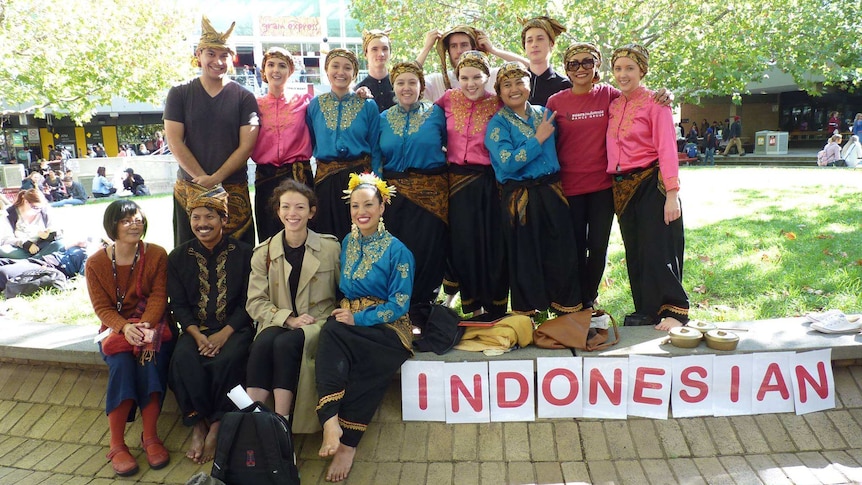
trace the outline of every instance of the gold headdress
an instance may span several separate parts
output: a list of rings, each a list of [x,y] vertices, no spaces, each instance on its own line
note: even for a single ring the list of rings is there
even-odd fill
[[[474,50],[463,52],[455,68],[455,75],[459,77],[460,69],[464,67],[474,67],[482,71],[487,75],[490,75],[490,64],[486,55],[480,51]],[[448,79],[448,76],[444,76],[444,79]]]
[[[516,78],[530,77],[530,74],[526,67],[521,62],[515,61],[511,61],[503,64],[498,71],[495,83],[495,91],[499,94],[501,83],[506,80]]]
[[[231,34],[235,26],[236,22],[232,23],[228,30],[223,33],[216,31],[209,20],[206,16],[202,16],[201,26],[202,30],[201,37],[198,45],[196,51],[208,48],[223,49],[231,53],[231,55],[235,55],[235,52],[232,47],[228,45],[227,41]]]
[[[559,21],[546,16],[541,16],[529,19],[525,19],[519,18],[518,20],[523,26],[521,34],[522,45],[525,49],[525,39],[527,30],[534,28],[539,28],[545,31],[549,37],[551,43],[555,43],[556,37],[567,30]]]
[[[362,34],[363,42],[362,49],[363,47],[363,51],[367,56],[367,52],[368,44],[373,40],[379,38],[386,37],[388,38],[391,32],[391,28],[386,28],[388,29],[380,30],[376,29],[372,30],[364,30]]]
[[[331,60],[336,57],[341,57],[346,59],[350,61],[353,66],[353,79],[354,81],[357,77],[359,69],[359,65],[358,60],[355,54],[351,51],[346,49],[340,48],[336,48],[331,50],[330,50],[325,59],[324,70],[327,70]]]
[[[425,90],[425,82],[423,69],[419,64],[415,62],[407,62],[397,63],[390,68],[390,82],[394,85],[396,78],[402,74],[407,73],[415,74],[418,78],[420,86],[419,98],[421,99]]]
[[[377,189],[385,203],[391,203],[391,198],[395,195],[396,187],[387,185],[385,181],[379,178],[373,173],[365,173],[360,173],[362,174],[352,173],[349,176],[349,180],[347,189],[343,191],[345,195],[343,198],[349,201],[352,192],[358,187],[362,185],[372,185]]]
[[[451,35],[458,33],[467,35],[471,39],[472,49],[479,49],[478,39],[482,32],[475,28],[464,25],[459,25],[444,33],[437,42],[436,47],[440,60],[441,64],[444,84],[447,90],[451,88],[451,83],[448,76],[447,60],[448,56],[448,40]],[[455,65],[459,62],[459,58],[452,61]],[[453,68],[457,67],[453,65]]]
[[[613,50],[611,66],[613,67],[616,60],[622,57],[627,57],[633,60],[640,68],[644,76],[647,74],[649,62],[649,53],[647,49],[641,45],[632,43]]]

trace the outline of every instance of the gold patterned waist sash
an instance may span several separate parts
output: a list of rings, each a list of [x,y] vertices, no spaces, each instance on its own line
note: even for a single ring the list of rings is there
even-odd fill
[[[559,173],[555,173],[535,179],[516,181],[508,181],[502,185],[502,196],[504,205],[508,213],[510,222],[514,224],[516,220],[521,227],[526,224],[527,214],[526,210],[529,202],[529,189],[538,186],[547,185],[555,195],[560,198],[563,203],[568,206],[568,202],[562,189]]]
[[[617,216],[622,215],[638,188],[644,181],[657,173],[658,167],[654,165],[641,170],[625,174],[615,175],[613,178],[613,184],[612,188],[615,212]],[[664,185],[661,177],[658,177],[658,186],[660,191],[664,192]]]
[[[448,223],[449,178],[445,166],[437,170],[416,170],[412,169],[407,172],[384,172],[384,180],[396,187],[396,194],[404,197],[440,219],[445,223]]]
[[[396,332],[403,346],[413,355],[412,342],[413,336],[411,323],[409,318],[409,314],[406,313],[394,322],[383,324]],[[361,297],[357,299],[342,299],[340,305],[341,308],[349,309],[353,314],[369,307],[384,304],[385,300],[375,297]]]
[[[272,180],[280,180],[288,175],[293,179],[306,185],[313,181],[307,180],[306,173],[311,172],[311,165],[310,160],[300,160],[280,166],[268,165],[264,164],[258,165],[256,170],[255,185],[266,183]]]
[[[339,159],[328,161],[324,161],[318,160],[317,165],[317,170],[314,181],[316,185],[320,183],[330,176],[345,170],[355,169],[354,172],[371,172],[370,155],[364,155],[358,158],[346,160]]]

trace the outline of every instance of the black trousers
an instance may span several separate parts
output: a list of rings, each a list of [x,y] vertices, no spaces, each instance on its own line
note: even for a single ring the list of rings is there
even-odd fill
[[[368,327],[347,325],[330,318],[321,329],[316,370],[316,377],[319,399],[317,410],[321,425],[337,414],[343,432],[340,442],[347,446],[356,447],[368,426],[396,372],[411,355],[393,329],[383,324]]]
[[[507,209],[504,216],[505,233],[511,289],[512,309],[517,312],[545,311],[550,308],[559,313],[572,313],[584,308],[581,294],[577,252],[572,225],[564,223],[568,214],[568,206],[560,188],[558,174],[541,179],[522,182],[509,182],[503,185],[503,204]]]
[[[596,192],[567,197],[578,257],[578,277],[585,306],[592,307],[598,295],[598,291],[606,265],[609,240],[614,216],[614,209],[612,189],[608,189]]]
[[[183,423],[187,426],[193,426],[202,419],[213,421],[220,420],[224,413],[237,409],[227,396],[228,391],[237,385],[243,383],[249,347],[254,336],[254,329],[248,327],[231,335],[219,353],[214,357],[201,356],[194,339],[187,332],[180,335],[171,360],[169,375],[169,384],[175,395],[179,406],[183,414]],[[202,332],[208,336],[214,334],[215,330],[206,330]]]
[[[413,254],[416,264],[411,305],[431,302],[435,300],[442,281],[445,267],[448,232],[444,221],[402,195],[393,198],[384,215],[385,224],[388,231],[405,245]]]
[[[688,322],[689,304],[688,297],[682,285],[685,240],[682,216],[667,226],[664,222],[664,205],[667,198],[657,187],[660,170],[655,170],[653,174],[645,179],[637,188],[623,213],[618,218],[626,253],[626,261],[635,309],[637,313],[653,318],[655,323],[663,317],[673,317],[684,324]]]
[[[303,331],[298,329],[290,329],[283,327],[273,326],[262,331],[251,345],[248,363],[246,380],[248,387],[260,388],[269,391],[276,389],[284,389],[296,393],[303,355],[303,351],[305,340]]]
[[[449,270],[453,280],[458,282],[463,312],[470,313],[482,307],[493,316],[502,316],[508,310],[509,272],[507,267],[503,228],[503,216],[498,185],[490,167],[477,178],[450,195],[449,206],[450,246]]]

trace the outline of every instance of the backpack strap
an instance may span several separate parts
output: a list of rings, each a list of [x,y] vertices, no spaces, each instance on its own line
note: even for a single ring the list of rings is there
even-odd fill
[[[213,460],[212,475],[220,479],[224,478],[226,473],[232,446],[234,442],[240,426],[246,415],[245,413],[229,412],[224,415],[221,421],[217,439],[216,453]]]

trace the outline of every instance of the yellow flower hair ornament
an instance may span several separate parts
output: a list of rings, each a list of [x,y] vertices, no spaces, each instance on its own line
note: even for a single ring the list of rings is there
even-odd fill
[[[342,198],[349,201],[349,199],[353,191],[358,187],[362,185],[372,185],[377,189],[385,203],[391,203],[391,199],[395,194],[396,190],[395,186],[387,185],[386,182],[378,177],[373,173],[363,173],[359,174],[355,173],[351,173],[349,176],[348,188],[343,191],[346,195]]]

